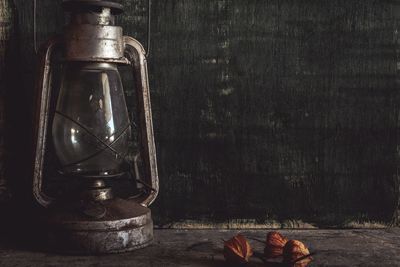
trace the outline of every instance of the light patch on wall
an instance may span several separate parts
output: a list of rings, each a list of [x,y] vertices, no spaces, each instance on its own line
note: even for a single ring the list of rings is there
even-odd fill
[[[203,58],[202,63],[207,64],[217,64],[217,59],[215,58],[211,58],[213,59],[204,59]]]
[[[234,88],[232,87],[226,87],[228,88],[224,88],[220,90],[220,95],[222,96],[226,96],[230,95],[234,92]]]

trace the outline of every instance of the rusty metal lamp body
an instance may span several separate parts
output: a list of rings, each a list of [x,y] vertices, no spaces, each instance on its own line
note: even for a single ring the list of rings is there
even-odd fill
[[[114,25],[115,15],[122,13],[122,6],[114,1],[88,0],[63,0],[63,8],[72,15],[62,37],[50,39],[40,50],[39,55],[40,72],[37,91],[38,95],[35,129],[36,140],[34,157],[33,192],[37,202],[45,208],[40,220],[44,230],[46,246],[55,250],[76,253],[108,253],[129,251],[147,246],[153,240],[153,225],[149,206],[156,198],[158,191],[158,180],[146,58],[144,49],[140,43],[131,37],[122,35],[122,28]],[[131,65],[136,82],[137,104],[139,126],[140,152],[143,174],[140,178],[136,160],[127,160],[128,140],[132,129],[127,110],[121,81],[118,70],[118,65]],[[80,189],[58,197],[50,196],[44,191],[46,156],[49,139],[53,141],[53,146],[61,166],[60,172],[64,178],[76,181],[80,184]],[[129,165],[142,185],[142,192],[134,196],[123,198],[114,193],[108,182],[126,172],[125,165]],[[55,112],[51,114],[52,57],[56,49],[63,50],[64,69]]]

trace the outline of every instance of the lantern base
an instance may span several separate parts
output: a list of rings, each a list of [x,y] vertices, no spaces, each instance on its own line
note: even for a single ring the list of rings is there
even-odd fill
[[[126,252],[142,248],[147,246],[153,241],[153,225],[150,209],[144,207],[133,201],[118,199],[113,199],[100,202],[93,202],[85,204],[80,204],[79,208],[75,208],[55,207],[51,210],[47,211],[42,220],[43,230],[43,236],[45,236],[45,247],[51,250],[63,253],[74,254],[100,254]]]

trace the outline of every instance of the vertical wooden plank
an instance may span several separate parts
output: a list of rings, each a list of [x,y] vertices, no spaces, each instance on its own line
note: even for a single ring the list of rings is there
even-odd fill
[[[400,83],[399,75],[400,73],[400,11],[400,1],[392,1],[391,4],[392,16],[394,20],[393,22],[394,40],[394,45],[396,64],[396,71],[395,88],[399,89]],[[397,131],[396,138],[396,160],[397,166],[396,171],[393,175],[393,190],[396,195],[394,206],[394,212],[392,220],[392,225],[400,225],[400,143],[399,134]],[[397,102],[396,109],[393,110],[393,119],[395,122],[398,129],[399,126],[400,113],[399,104],[400,100],[398,97],[396,100]]]
[[[14,7],[12,1],[6,0],[1,0],[0,3],[0,202],[6,201],[10,195],[7,182],[5,169],[6,163],[6,155],[5,136],[6,128],[5,101],[6,89],[11,90],[7,86],[7,72],[6,70],[7,56],[9,52],[10,46],[11,41],[10,40],[13,29],[13,9]]]

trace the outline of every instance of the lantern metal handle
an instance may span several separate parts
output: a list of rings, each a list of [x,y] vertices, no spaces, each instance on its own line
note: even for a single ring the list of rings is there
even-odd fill
[[[39,50],[38,59],[39,70],[36,91],[36,107],[34,121],[34,132],[33,136],[35,137],[34,156],[33,185],[33,195],[41,206],[48,207],[52,203],[54,199],[46,195],[43,191],[42,185],[43,183],[43,164],[45,155],[46,143],[46,139],[48,127],[49,113],[51,93],[50,86],[51,88],[51,74],[50,69],[51,61],[51,57],[56,47],[60,42],[60,38],[55,37],[48,40]]]
[[[145,179],[143,182],[147,184],[150,189],[145,195],[144,194],[135,199],[142,205],[147,207],[153,203],[157,196],[159,189],[159,185],[154,137],[152,118],[150,95],[148,76],[146,54],[145,50],[141,44],[135,39],[128,36],[124,36],[125,54],[132,67],[136,82],[136,89],[138,101],[138,110],[141,129],[140,135],[142,150],[142,157],[145,169]]]

